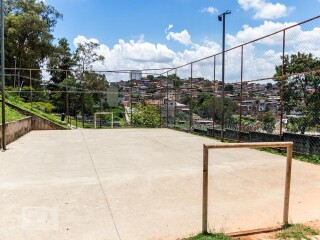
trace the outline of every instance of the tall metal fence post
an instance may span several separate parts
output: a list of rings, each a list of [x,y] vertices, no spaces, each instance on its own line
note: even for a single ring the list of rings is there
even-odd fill
[[[212,134],[213,138],[215,136],[214,132],[215,124],[215,98],[216,98],[215,94],[216,73],[216,55],[214,55],[214,72],[213,87],[213,91],[212,108]]]
[[[162,87],[163,87],[162,84],[162,76],[161,74],[160,83],[160,94],[159,99],[160,113],[159,111],[160,117],[160,128],[162,128],[162,109],[163,103],[162,105],[163,101],[162,96],[162,90],[163,92]]]
[[[33,108],[33,93],[32,86],[33,88],[32,83],[32,71],[30,68],[29,73],[30,87],[30,93],[31,107],[31,111]]]
[[[1,76],[2,84],[1,82],[2,88],[2,93],[1,91],[2,97],[2,146],[3,150],[6,150],[6,123],[5,104],[5,61],[4,56],[5,58],[5,51],[4,53],[5,48],[4,43],[4,5],[3,0],[1,0]]]
[[[189,107],[190,109],[189,108],[190,120],[189,118],[190,122],[190,131],[192,131],[193,127],[193,110],[192,106],[193,94],[193,63],[191,63],[190,70],[191,70],[190,83],[190,92],[191,90],[190,97],[190,102]]]
[[[176,127],[176,111],[177,113],[176,109],[176,105],[177,101],[176,97],[177,99],[176,92],[176,84],[173,80],[174,94],[174,127]],[[175,80],[177,80],[177,69],[175,69]]]
[[[169,94],[168,90],[169,92],[168,83],[168,73],[167,71],[166,86],[166,94],[167,102],[166,106],[167,104],[166,108],[167,112],[166,110],[166,118],[167,116],[166,122],[166,126],[168,129],[169,123]]]
[[[283,36],[282,53],[282,70],[281,85],[281,89],[280,106],[281,113],[280,118],[280,130],[279,132],[280,136],[280,140],[281,140],[285,139],[283,137],[283,116],[284,112],[283,110],[284,92],[284,87],[285,69],[285,44],[286,32],[287,31],[283,30]]]
[[[240,81],[240,95],[239,112],[239,121],[238,138],[238,142],[242,141],[241,140],[242,124],[242,109],[243,93],[243,44],[241,47],[241,60]]]
[[[132,74],[133,75],[131,71],[130,73],[130,83],[131,87],[130,96],[130,125],[132,128],[133,124],[133,115],[132,117],[133,105],[132,107],[133,103],[132,99],[133,95],[133,78]]]

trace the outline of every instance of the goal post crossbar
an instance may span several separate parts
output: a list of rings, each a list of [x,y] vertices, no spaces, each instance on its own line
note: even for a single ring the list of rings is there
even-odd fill
[[[290,187],[291,183],[292,156],[293,148],[293,142],[261,142],[257,143],[244,143],[214,144],[210,145],[204,144],[203,147],[203,191],[202,214],[202,232],[207,234],[208,222],[208,169],[209,149],[220,149],[241,148],[287,148],[286,174],[285,181],[284,208],[283,206],[283,224],[288,224],[289,210]]]
[[[94,124],[95,130],[97,126],[96,125],[97,115],[111,115],[111,128],[113,128],[114,122],[114,117],[113,112],[98,112],[94,113]]]

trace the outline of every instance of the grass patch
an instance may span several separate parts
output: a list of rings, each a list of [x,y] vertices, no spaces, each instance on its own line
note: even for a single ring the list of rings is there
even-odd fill
[[[305,155],[293,153],[293,158],[301,161],[310,163],[318,165],[320,165],[320,155]],[[278,150],[279,149],[263,148],[259,149],[259,150],[275,154],[283,156],[285,156],[287,155],[286,152]]]
[[[290,224],[286,226],[280,231],[280,232],[276,234],[276,238],[281,239],[291,239],[298,240],[305,239],[310,240],[310,236],[318,235],[319,233],[319,231],[313,229],[307,226],[306,226],[299,224]]]
[[[222,233],[214,233],[202,234],[202,233],[195,236],[187,238],[181,239],[184,240],[230,240],[231,238]]]
[[[66,129],[70,129],[66,122],[64,122],[60,121],[60,117],[52,115],[53,114],[46,113],[34,107],[31,108],[31,104],[23,102],[18,97],[10,96],[12,95],[7,95],[6,98],[6,102],[10,103],[11,104],[24,110],[34,114],[38,116],[46,119]]]
[[[6,123],[19,120],[20,119],[22,119],[26,117],[26,116],[11,108],[7,106],[6,107],[5,109],[6,113]],[[1,112],[0,110],[0,119],[2,119],[2,109],[0,108]]]

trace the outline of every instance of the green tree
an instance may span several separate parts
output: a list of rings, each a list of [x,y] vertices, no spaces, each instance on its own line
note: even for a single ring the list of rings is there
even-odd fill
[[[67,108],[66,101],[67,95],[66,91],[73,89],[74,92],[78,90],[75,88],[80,88],[80,86],[75,87],[76,81],[70,79],[74,78],[74,73],[67,71],[72,69],[75,65],[69,45],[68,41],[64,38],[58,40],[58,46],[54,46],[54,51],[51,55],[48,60],[48,64],[47,65],[50,70],[49,72],[51,76],[49,83],[47,87],[50,90],[54,92],[54,94],[50,95],[50,99],[52,103],[56,106],[56,111],[61,112],[67,112]]]
[[[78,68],[78,74],[75,75],[79,79],[80,87],[85,92],[84,96],[85,106],[85,112],[88,114],[92,114],[94,110],[93,107],[98,100],[99,102],[99,94],[94,94],[91,92],[101,91],[105,91],[108,85],[107,78],[106,80],[105,75],[97,73],[93,71],[93,63],[99,62],[102,63],[104,62],[104,57],[98,54],[97,52],[101,44],[97,43],[91,42],[87,42],[83,44],[79,44],[73,55],[73,60]]]
[[[52,42],[54,38],[52,34],[58,20],[62,18],[62,15],[53,7],[44,3],[43,1],[31,0],[5,0],[5,32],[6,66],[10,67],[14,66],[14,57],[16,57],[18,68],[28,68],[39,69],[44,62],[51,54],[53,50],[53,46]],[[40,79],[40,71],[33,71],[33,77]]]
[[[152,75],[147,75],[147,79],[151,81],[154,81],[155,77]]]
[[[98,54],[97,51],[99,49],[100,45],[99,43],[91,42],[87,42],[83,44],[79,44],[74,54],[74,60],[77,64],[82,75],[83,73],[87,71],[92,71],[92,64],[96,62],[99,62],[103,63],[105,58],[104,57],[104,56]]]
[[[231,84],[226,84],[224,88],[225,91],[228,92],[232,93],[234,90],[234,86]]]
[[[319,104],[320,106],[320,74],[312,71],[320,69],[320,60],[312,55],[313,54],[300,53],[289,56],[285,56],[284,61],[284,75],[289,75],[291,76],[284,79],[283,105],[285,114],[289,114],[293,110],[300,112],[303,116],[303,120],[296,122],[301,125],[297,128],[305,127],[303,128],[311,128],[320,123]],[[276,76],[278,80],[278,85],[281,87],[282,65],[276,67]]]
[[[262,122],[263,126],[262,125],[263,130],[267,131],[268,133],[272,133],[274,130],[276,122],[275,116],[272,112],[268,112],[264,114],[263,115],[258,117],[258,120]]]
[[[134,108],[133,116],[132,117],[132,121],[134,125],[135,126],[139,127],[143,127],[154,128],[159,127],[160,123],[160,115],[159,110],[157,107],[150,105],[145,105],[139,104],[138,106]]]
[[[76,64],[73,58],[67,39],[63,38],[58,40],[58,45],[54,47],[54,51],[51,55],[48,60],[49,60],[47,65],[50,70],[51,79],[50,80],[55,84],[59,84],[66,78],[74,77],[73,76],[72,72],[67,71],[71,70],[75,65]]]

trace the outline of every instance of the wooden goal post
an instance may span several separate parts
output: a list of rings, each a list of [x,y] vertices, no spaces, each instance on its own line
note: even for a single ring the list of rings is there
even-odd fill
[[[207,234],[208,222],[208,165],[209,149],[219,149],[240,148],[277,148],[286,147],[287,149],[286,173],[285,184],[284,204],[283,213],[283,224],[288,224],[289,208],[290,187],[291,181],[292,156],[293,146],[293,142],[262,142],[258,143],[242,143],[218,144],[208,145],[204,144],[203,147],[203,192],[202,215],[202,232]]]
[[[96,120],[97,115],[111,115],[111,128],[113,128],[114,119],[113,112],[98,112],[94,113],[94,126],[96,130],[96,122],[97,118]]]

